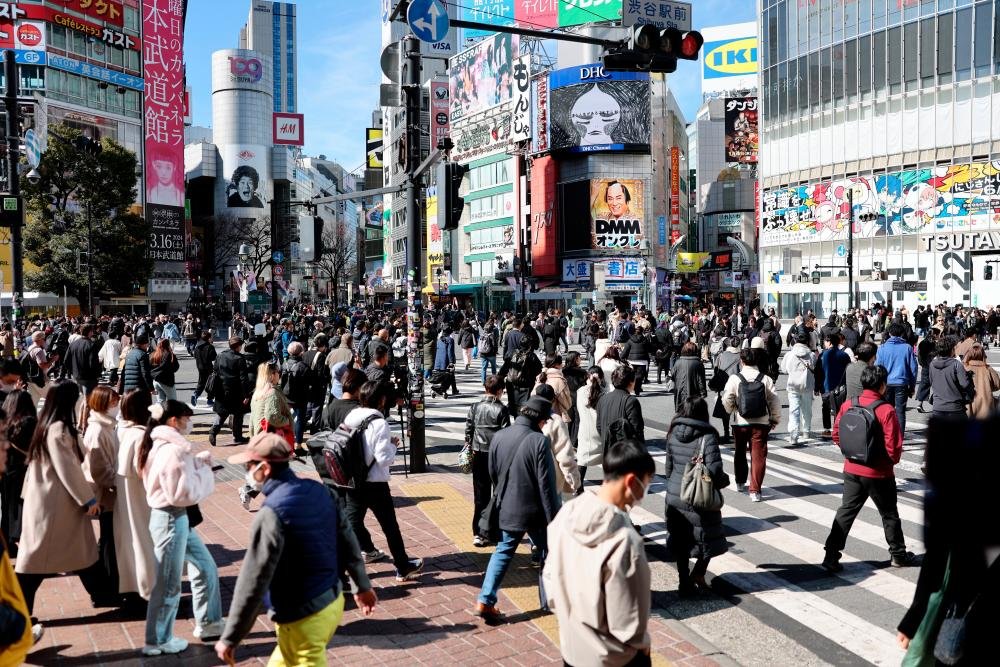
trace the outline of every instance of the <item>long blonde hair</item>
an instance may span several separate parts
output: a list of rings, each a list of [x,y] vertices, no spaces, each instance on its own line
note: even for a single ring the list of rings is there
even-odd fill
[[[258,367],[255,389],[255,392],[259,392],[263,393],[267,388],[273,388],[270,378],[272,373],[276,373],[280,375],[280,368],[276,363],[270,362],[263,362]]]

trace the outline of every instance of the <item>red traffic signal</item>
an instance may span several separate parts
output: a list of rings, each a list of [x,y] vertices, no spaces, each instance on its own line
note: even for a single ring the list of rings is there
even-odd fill
[[[667,28],[659,32],[659,41],[662,49],[680,59],[691,60],[697,60],[704,40],[701,34],[696,31],[682,32],[674,28]]]

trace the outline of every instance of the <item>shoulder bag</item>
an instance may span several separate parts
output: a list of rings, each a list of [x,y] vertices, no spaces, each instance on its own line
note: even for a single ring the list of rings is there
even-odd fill
[[[925,613],[917,630],[911,639],[900,667],[931,667],[936,664],[935,657],[935,648],[946,611],[944,600],[949,585],[950,573],[950,557],[949,557],[940,589],[930,594]]]
[[[724,503],[721,492],[716,488],[707,468],[704,463],[704,452],[706,436],[701,437],[698,454],[687,463],[681,483],[681,491],[680,498],[697,510],[716,511],[720,510]]]
[[[502,536],[499,524],[499,518],[501,501],[506,489],[510,468],[513,463],[513,457],[500,477],[497,485],[491,498],[480,516],[479,525],[480,533],[492,542],[499,543]]]

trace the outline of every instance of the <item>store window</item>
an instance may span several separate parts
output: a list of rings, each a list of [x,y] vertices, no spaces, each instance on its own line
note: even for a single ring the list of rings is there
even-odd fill
[[[68,41],[69,51],[76,55],[86,57],[88,54],[87,41],[87,37],[81,33],[73,31],[68,31],[67,35]]]
[[[941,83],[948,83],[952,82],[953,64],[953,45],[954,14],[946,13],[938,16],[937,31],[937,71]]]
[[[125,6],[123,15],[124,25],[126,29],[137,33],[139,30],[139,12],[137,8],[133,7]]]
[[[904,25],[904,80],[906,81],[908,89],[913,88],[911,84],[915,84],[918,78],[919,72],[918,38],[919,28],[919,24],[915,22]]]
[[[872,55],[873,73],[873,90],[877,93],[886,89],[886,33],[883,31],[874,34],[872,37],[873,49]]]
[[[934,81],[935,49],[935,18],[928,18],[922,20],[920,24],[920,49],[919,53],[920,61],[920,70],[921,84],[925,87],[933,85]]]
[[[993,44],[991,34],[993,27],[992,15],[993,7],[988,3],[980,3],[975,8],[975,35],[974,56],[975,76],[981,77],[990,75]],[[999,35],[993,39],[1000,39]]]
[[[62,50],[67,50],[67,32],[65,27],[53,24],[54,23],[48,23],[48,34],[49,46]]]
[[[972,62],[972,55],[971,51],[973,34],[972,21],[973,15],[972,7],[959,10],[956,14],[955,51],[955,81],[964,81],[971,78]]]

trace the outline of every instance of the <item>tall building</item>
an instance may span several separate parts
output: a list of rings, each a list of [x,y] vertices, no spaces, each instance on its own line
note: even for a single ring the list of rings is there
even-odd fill
[[[270,57],[273,64],[272,84],[273,88],[273,111],[278,112],[297,112],[297,48],[296,5],[288,2],[274,2],[266,0],[253,0],[247,22],[240,31],[239,48],[252,50]]]
[[[909,308],[945,302],[984,306],[1000,303],[1000,275],[991,263],[1000,260],[1000,5],[996,1],[802,2],[758,0],[761,47],[761,181],[760,254],[762,303],[775,305],[783,318],[810,307],[820,315],[848,306],[851,280],[855,281],[856,302],[863,306],[879,301]],[[853,272],[847,271],[853,245]]]

